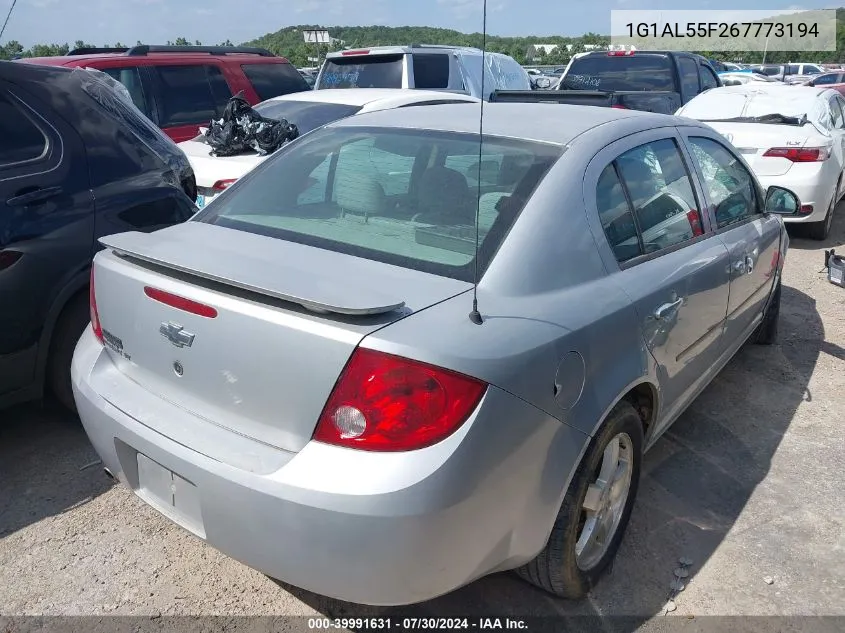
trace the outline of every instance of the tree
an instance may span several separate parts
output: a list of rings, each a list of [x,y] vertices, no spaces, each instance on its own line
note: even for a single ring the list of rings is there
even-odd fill
[[[178,46],[188,46],[191,44],[190,43],[187,39],[183,37],[180,37],[176,39],[175,45]]]

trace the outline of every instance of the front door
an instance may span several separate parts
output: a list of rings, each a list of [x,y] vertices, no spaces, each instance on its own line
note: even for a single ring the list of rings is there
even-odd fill
[[[769,296],[778,265],[781,229],[781,222],[777,217],[763,214],[763,195],[750,171],[731,149],[715,138],[690,134],[687,138],[694,160],[706,185],[708,199],[717,234],[730,253],[730,293],[725,330],[725,343],[727,347],[740,345],[760,321],[762,310]]]

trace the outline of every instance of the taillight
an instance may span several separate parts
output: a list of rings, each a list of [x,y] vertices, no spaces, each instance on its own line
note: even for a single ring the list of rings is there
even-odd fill
[[[789,148],[787,147],[776,147],[768,150],[764,153],[763,157],[776,157],[785,158],[793,162],[821,162],[830,157],[830,149],[825,147]]]
[[[370,51],[365,49],[361,49],[363,50],[347,50],[342,52],[343,57],[344,56],[365,55],[370,53]]]
[[[15,263],[22,257],[22,253],[17,251],[0,251],[0,271],[1,271],[10,267]]]
[[[103,332],[99,317],[95,294],[95,288],[94,269],[92,265],[90,274],[89,285],[89,301],[90,317],[93,333],[100,343],[103,344],[104,342]]]
[[[635,52],[634,50],[612,50],[607,52],[607,56],[633,56]]]
[[[223,191],[233,184],[238,179],[225,179],[216,181],[212,187],[212,190],[217,191]]]
[[[486,383],[470,377],[434,366],[376,351],[358,348],[345,367],[320,416],[314,435],[316,441],[363,450],[385,452],[409,451],[430,446],[448,437],[464,423],[477,405],[486,389]]]
[[[696,237],[704,234],[704,233],[699,212],[696,210],[690,210],[687,214],[687,218],[690,223],[694,237]]]
[[[144,293],[150,298],[158,302],[183,311],[207,318],[216,318],[218,313],[215,308],[160,289],[144,286]]]

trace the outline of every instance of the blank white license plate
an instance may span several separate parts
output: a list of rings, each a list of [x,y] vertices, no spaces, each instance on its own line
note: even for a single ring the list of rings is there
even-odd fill
[[[139,452],[137,456],[139,489],[135,492],[145,501],[173,521],[204,539],[205,534],[201,511],[199,493],[195,485]]]

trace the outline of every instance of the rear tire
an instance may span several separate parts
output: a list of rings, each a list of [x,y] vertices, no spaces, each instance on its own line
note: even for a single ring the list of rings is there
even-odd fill
[[[752,337],[755,344],[766,345],[771,345],[777,342],[778,334],[779,314],[781,299],[781,280],[779,279],[773,293],[770,303],[762,321]]]
[[[55,327],[51,340],[50,351],[48,359],[48,371],[47,378],[50,389],[60,403],[69,410],[75,412],[76,408],[71,385],[70,368],[75,347],[85,328],[90,322],[90,316],[87,292],[82,292],[71,299],[63,310]]]
[[[822,241],[828,238],[837,201],[837,194],[839,190],[839,183],[837,183],[831,202],[824,220],[818,222],[810,223],[808,226],[808,233],[811,238],[818,241]]]
[[[556,596],[572,599],[582,598],[601,577],[613,559],[621,543],[637,493],[643,450],[643,432],[642,421],[631,404],[624,401],[616,405],[591,443],[575,474],[565,496],[546,546],[534,560],[515,570],[521,578]],[[614,476],[623,467],[622,456],[628,459],[627,491],[624,500],[616,503],[617,510],[611,513],[614,519],[606,523],[599,518],[615,506],[605,507],[599,485],[606,472],[605,458],[613,443],[617,443],[619,457]],[[603,538],[596,537],[591,547],[587,532],[592,518],[592,525],[608,525],[606,530],[593,529],[590,533],[602,534]],[[608,496],[614,497],[623,480],[614,478],[608,481]],[[597,512],[585,506],[602,509]]]

